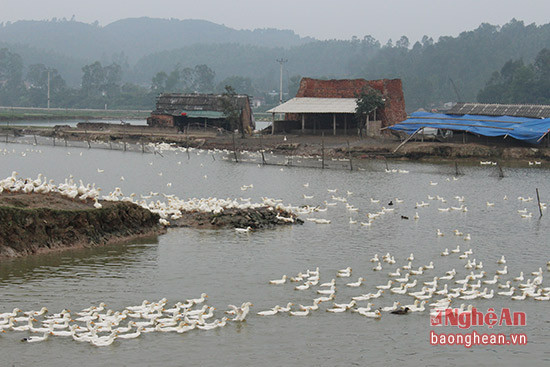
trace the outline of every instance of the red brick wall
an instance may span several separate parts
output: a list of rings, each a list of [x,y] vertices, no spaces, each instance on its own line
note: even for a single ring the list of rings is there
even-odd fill
[[[395,124],[406,119],[405,102],[402,87],[402,83],[400,79],[390,79],[374,80],[368,81],[364,79],[323,80],[319,80],[310,78],[302,78],[298,92],[296,97],[338,98],[354,98],[359,95],[365,87],[370,87],[381,92],[386,101],[386,106],[381,112],[378,118],[382,120],[383,127]]]
[[[152,127],[174,127],[175,125],[173,116],[169,115],[151,115],[151,116],[147,118],[147,124]]]

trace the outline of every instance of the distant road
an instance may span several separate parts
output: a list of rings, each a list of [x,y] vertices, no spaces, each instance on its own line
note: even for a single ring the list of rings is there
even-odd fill
[[[26,107],[0,106],[0,110],[13,110],[24,111],[28,110],[31,111],[44,112],[59,111],[82,112],[101,112],[105,113],[114,112],[121,112],[146,113],[150,113],[152,110],[134,110],[112,109],[85,109],[63,108],[50,108]]]

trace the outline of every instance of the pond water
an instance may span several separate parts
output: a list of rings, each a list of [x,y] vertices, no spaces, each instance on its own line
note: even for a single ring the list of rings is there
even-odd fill
[[[294,291],[295,282],[279,286],[268,285],[269,280],[320,267],[321,283],[333,279],[338,269],[353,267],[352,278],[337,278],[337,302],[343,303],[388,281],[388,273],[407,263],[406,258],[414,252],[413,268],[434,262],[436,268],[413,278],[420,284],[455,267],[459,279],[470,273],[457,255],[441,257],[440,252],[447,248],[471,249],[490,279],[501,266],[495,262],[504,254],[510,274],[501,276],[502,283],[524,271],[526,276],[541,267],[547,277],[549,213],[539,219],[535,188],[540,190],[542,202],[550,200],[550,183],[547,170],[536,166],[505,169],[502,179],[494,166],[460,167],[464,174],[453,180],[454,166],[390,161],[389,168],[398,172],[386,173],[383,161],[362,161],[360,171],[307,169],[295,167],[261,166],[249,163],[236,164],[222,158],[225,154],[192,150],[189,160],[185,152],[165,151],[163,156],[110,150],[0,143],[0,177],[9,176],[14,169],[23,177],[35,177],[39,172],[59,182],[71,175],[86,182],[95,182],[106,193],[119,186],[125,194],[159,192],[181,197],[243,197],[259,203],[264,196],[283,200],[284,204],[325,206],[325,201],[339,203],[322,212],[301,216],[330,219],[331,224],[316,224],[306,220],[304,225],[257,231],[243,235],[231,230],[170,229],[165,235],[128,244],[34,256],[0,263],[0,313],[18,307],[27,311],[45,306],[53,313],[68,308],[74,311],[104,302],[113,310],[167,297],[169,305],[207,293],[219,319],[228,305],[251,301],[254,305],[246,322],[206,332],[196,330],[185,334],[153,332],[137,339],[117,341],[107,348],[98,348],[66,338],[52,337],[46,342],[30,344],[18,342],[26,333],[7,332],[0,336],[2,365],[31,366],[83,365],[88,366],[119,365],[280,365],[495,365],[546,365],[550,362],[548,303],[533,300],[515,301],[501,295],[489,300],[455,300],[452,305],[473,304],[485,312],[489,307],[527,312],[526,327],[476,327],[477,332],[525,333],[529,339],[526,346],[434,346],[429,343],[429,331],[468,332],[453,327],[431,328],[428,312],[398,316],[385,313],[379,321],[348,312],[337,314],[326,313],[327,302],[308,317],[292,317],[284,313],[271,317],[257,317],[256,312],[289,302],[311,305],[318,286],[305,291]],[[396,300],[409,305],[413,297],[387,293],[372,302],[378,307],[390,306]],[[396,265],[382,263],[383,271],[373,271],[372,255],[394,254]],[[358,224],[367,221],[366,213],[375,213],[392,200],[394,210],[373,221],[369,227]],[[367,282],[358,289],[344,286],[362,276]],[[335,201],[332,196],[345,197],[358,211],[349,211],[343,202]],[[437,210],[463,204],[468,207],[468,212]],[[452,234],[454,228],[472,236],[470,242]],[[534,215],[531,219],[521,218],[517,210],[525,208]],[[428,195],[443,197],[447,202],[427,199]],[[517,197],[535,197],[535,201],[521,202]],[[414,208],[421,201],[430,202],[428,207]],[[240,186],[253,184],[253,188],[243,191]],[[454,196],[465,196],[462,204]],[[437,228],[446,235],[437,237]],[[359,223],[350,224],[350,217]]]

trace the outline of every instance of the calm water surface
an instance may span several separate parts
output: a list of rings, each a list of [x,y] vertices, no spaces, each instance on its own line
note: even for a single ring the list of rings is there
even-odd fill
[[[550,213],[538,219],[536,202],[521,203],[517,196],[534,196],[538,186],[544,201],[550,201],[550,183],[547,169],[530,167],[507,169],[502,180],[494,167],[480,166],[462,167],[464,175],[453,181],[454,166],[394,162],[389,165],[411,173],[384,173],[385,164],[377,161],[362,162],[363,171],[328,170],[236,164],[223,160],[221,154],[193,151],[189,160],[184,152],[164,152],[164,156],[107,150],[0,144],[0,177],[7,177],[14,169],[24,177],[34,177],[40,172],[59,182],[71,174],[85,182],[95,182],[106,193],[118,186],[126,193],[147,194],[152,191],[187,197],[248,197],[257,202],[263,195],[296,205],[324,205],[324,201],[333,202],[327,188],[338,189],[337,196],[345,196],[359,211],[350,213],[342,202],[311,217],[331,219],[331,225],[306,224],[240,235],[231,230],[172,229],[160,237],[129,244],[29,257],[0,263],[0,313],[18,307],[27,310],[46,306],[52,312],[67,308],[75,311],[103,301],[114,310],[166,297],[171,304],[208,292],[210,304],[218,309],[215,317],[221,317],[228,304],[255,303],[247,322],[207,332],[149,334],[133,340],[119,341],[103,349],[64,338],[52,338],[44,343],[26,344],[18,341],[25,334],[12,332],[0,335],[1,366],[191,365],[373,365],[519,365],[546,365],[550,362],[548,302],[512,301],[505,297],[472,301],[480,309],[509,307],[527,313],[527,327],[476,329],[480,332],[527,333],[528,346],[431,346],[428,341],[430,326],[428,313],[415,313],[403,317],[386,314],[378,321],[347,313],[334,315],[321,310],[303,318],[284,315],[261,319],[255,312],[291,302],[311,305],[316,290],[293,291],[294,284],[270,286],[267,281],[320,266],[322,283],[331,280],[339,268],[353,267],[353,278],[337,280],[337,302],[347,302],[353,296],[373,291],[376,285],[387,283],[387,273],[406,263],[405,258],[414,251],[416,268],[433,260],[436,268],[416,278],[424,282],[455,267],[461,278],[470,272],[462,267],[466,261],[438,255],[445,248],[471,249],[491,278],[497,268],[496,260],[505,254],[510,272],[503,280],[536,270],[550,260],[548,233]],[[365,213],[377,211],[396,197],[405,200],[391,212],[374,221],[370,228],[349,224],[349,217],[366,222]],[[382,272],[374,272],[370,257],[391,252],[398,264],[384,264]],[[411,297],[387,294],[373,302],[378,306],[390,306],[395,299],[412,304]],[[441,212],[436,209],[460,205],[454,198],[465,195],[468,212]],[[343,286],[363,275],[367,283],[358,289]],[[469,243],[451,233],[455,228],[472,235]],[[521,219],[516,210],[526,208],[534,214],[532,219]],[[448,203],[428,200],[427,195],[441,195]],[[429,207],[415,209],[415,203],[423,200],[430,203]],[[239,187],[253,183],[254,188],[243,192]],[[437,227],[446,234],[442,237],[435,236]],[[453,327],[435,331],[460,332]],[[380,199],[380,204],[371,203],[371,198]],[[421,219],[411,220],[417,211]],[[494,207],[486,206],[487,201],[496,203]],[[315,196],[304,200],[303,194]]]

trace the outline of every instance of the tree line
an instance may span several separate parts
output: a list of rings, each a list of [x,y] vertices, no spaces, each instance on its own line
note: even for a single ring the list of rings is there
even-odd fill
[[[310,41],[288,47],[270,47],[239,43],[195,44],[168,51],[153,52],[130,65],[125,55],[120,52],[93,62],[86,62],[85,67],[72,68],[69,78],[66,60],[57,67],[52,55],[48,53],[48,62],[27,63],[13,50],[3,48],[0,54],[0,104],[45,106],[44,70],[50,70],[51,106],[70,107],[123,108],[153,108],[158,93],[169,92],[223,93],[227,84],[237,92],[264,98],[267,103],[275,104],[278,100],[279,65],[274,61],[281,56],[289,60],[284,66],[284,90],[290,98],[296,94],[301,76],[323,79],[338,78],[363,78],[367,79],[402,78],[407,110],[439,108],[444,102],[486,100],[506,102],[539,103],[544,97],[535,97],[534,88],[545,90],[536,61],[538,52],[550,45],[550,24],[538,26],[513,20],[501,27],[483,23],[475,30],[464,32],[456,37],[440,37],[437,41],[427,36],[412,44],[406,36],[382,44],[371,36],[355,37],[349,40]],[[497,93],[509,80],[513,80],[515,92]],[[25,58],[30,59],[30,50],[25,50]]]

